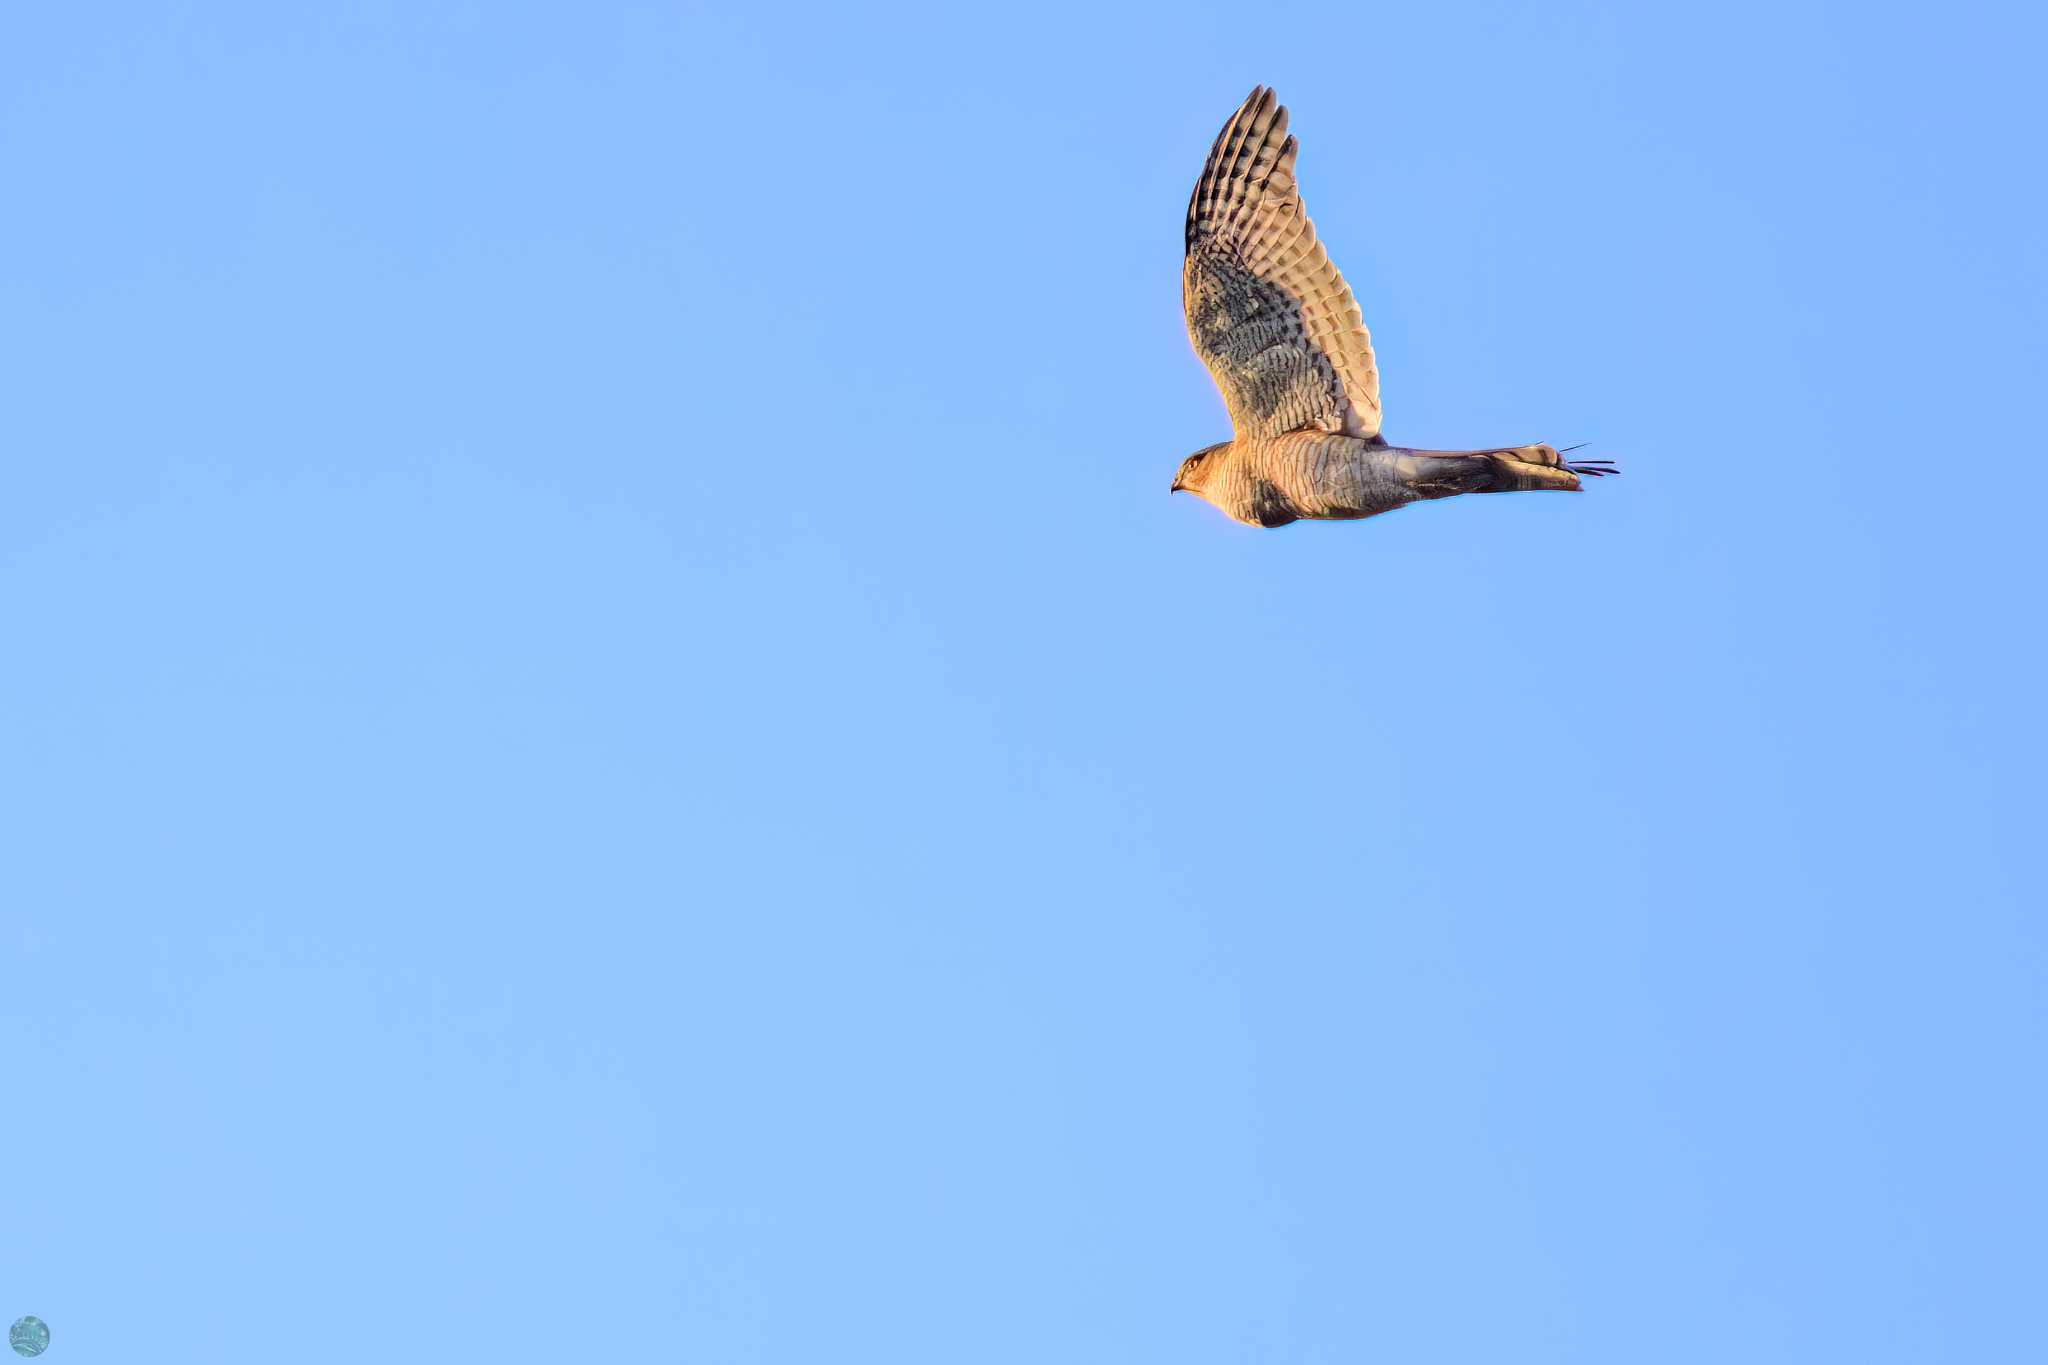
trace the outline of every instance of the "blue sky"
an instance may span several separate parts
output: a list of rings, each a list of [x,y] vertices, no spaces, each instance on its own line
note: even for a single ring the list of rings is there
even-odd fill
[[[2037,1349],[2044,1251],[2039,490],[2044,280],[2035,9],[1989,5],[1335,5],[836,9],[412,3],[18,6],[0,25],[1,447],[0,938],[10,1099],[0,1313],[48,1319],[52,1361],[665,1360],[736,1362],[2010,1361]],[[1178,316],[1181,212],[1211,136],[1256,81],[1293,107],[1306,201],[1375,331],[1391,438],[1417,446],[1585,440],[1626,472],[1580,497],[1460,498],[1361,523],[1254,532],[1166,489],[1180,457],[1229,433]]]

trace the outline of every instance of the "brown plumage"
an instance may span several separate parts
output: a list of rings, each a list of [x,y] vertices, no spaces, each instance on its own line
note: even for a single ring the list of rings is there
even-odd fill
[[[1236,438],[1187,457],[1172,488],[1194,492],[1239,521],[1270,528],[1301,519],[1357,519],[1416,501],[1464,493],[1544,489],[1579,490],[1579,476],[1609,473],[1604,461],[1568,463],[1548,444],[1453,452],[1392,447],[1381,438],[1379,382],[1371,340],[1350,290],[1318,241],[1294,181],[1297,141],[1287,134],[1288,115],[1269,88],[1258,87],[1222,128],[1191,198],[1187,217],[1184,304],[1190,340],[1222,393]]]

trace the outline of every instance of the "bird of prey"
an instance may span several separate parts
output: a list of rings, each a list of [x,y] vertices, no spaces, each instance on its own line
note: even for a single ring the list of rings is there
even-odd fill
[[[1350,290],[1320,244],[1299,196],[1294,174],[1298,142],[1287,134],[1288,112],[1264,86],[1255,88],[1217,137],[1190,201],[1186,224],[1184,306],[1191,342],[1221,392],[1232,420],[1235,439],[1199,450],[1181,463],[1171,490],[1193,492],[1240,522],[1270,528],[1305,519],[1339,520],[1369,517],[1412,502],[1469,493],[1580,488],[1580,477],[1612,473],[1609,461],[1566,462],[1550,444],[1451,451],[1394,447],[1382,438],[1379,381],[1370,339]]]

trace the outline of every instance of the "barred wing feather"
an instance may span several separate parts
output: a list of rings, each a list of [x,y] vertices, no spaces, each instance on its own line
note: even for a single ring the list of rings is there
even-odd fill
[[[1183,299],[1191,342],[1223,395],[1239,439],[1313,429],[1375,439],[1380,429],[1379,387],[1371,341],[1351,292],[1316,237],[1294,181],[1297,141],[1286,134],[1288,115],[1270,89],[1259,86],[1228,121],[1215,143],[1189,204]]]

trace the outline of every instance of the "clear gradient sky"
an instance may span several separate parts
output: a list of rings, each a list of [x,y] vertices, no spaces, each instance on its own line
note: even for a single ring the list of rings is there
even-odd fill
[[[0,603],[0,1040],[8,1081],[0,1315],[46,1318],[53,1365],[411,1360],[993,1365],[2018,1361],[2039,1350],[2047,1268],[2041,815],[2044,253],[2039,7],[2013,4],[701,6],[391,2],[14,5],[0,24]],[[1167,488],[1179,458],[1229,431],[1179,319],[1181,215],[1209,139],[1254,82],[1293,107],[1307,203],[1376,334],[1391,438],[1417,445],[1587,441],[1626,472],[1581,496],[1468,497],[1357,523],[1254,532]]]

